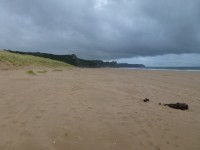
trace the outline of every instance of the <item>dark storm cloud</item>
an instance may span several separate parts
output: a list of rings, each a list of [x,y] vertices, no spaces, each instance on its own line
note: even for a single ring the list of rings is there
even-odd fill
[[[60,54],[75,53],[80,57],[94,59],[108,59],[127,58],[141,56],[152,56],[168,54],[200,53],[200,0],[153,0],[149,1],[143,0],[79,0],[75,1],[61,0],[0,0],[0,48],[3,48],[16,50],[50,52]]]

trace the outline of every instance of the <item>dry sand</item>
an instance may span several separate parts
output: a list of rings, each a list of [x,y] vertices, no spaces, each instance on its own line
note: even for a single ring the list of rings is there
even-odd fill
[[[53,71],[50,68],[46,74],[38,74],[35,76],[26,74],[26,69],[20,69],[16,70],[0,70],[0,150],[200,150],[200,72],[154,71],[125,70],[113,69],[68,69],[61,71]],[[177,110],[168,107],[157,105],[160,103],[181,102],[189,103],[189,110],[185,111]],[[142,99],[146,98],[150,98],[150,103],[143,103]]]

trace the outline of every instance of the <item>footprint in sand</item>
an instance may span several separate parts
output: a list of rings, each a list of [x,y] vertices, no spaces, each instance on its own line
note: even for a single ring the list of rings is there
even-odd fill
[[[170,144],[170,142],[168,141],[166,141],[166,144]]]
[[[128,123],[126,121],[122,121],[121,123],[120,121],[120,125],[127,126],[128,126]]]
[[[134,136],[138,136],[137,135],[134,131],[130,131],[130,134]]]
[[[152,127],[152,123],[148,122],[150,123],[147,123],[148,127]]]
[[[26,122],[21,122],[20,125],[22,127],[26,127]]]
[[[167,128],[164,130],[167,131],[167,132],[171,130]]]
[[[14,119],[13,121],[12,119],[12,124],[17,124],[18,122],[18,121]]]
[[[138,135],[143,135],[148,138],[150,137],[149,133],[143,129],[141,129],[138,133],[140,134]]]
[[[77,108],[74,107],[70,108],[72,111],[76,111],[76,109]]]
[[[47,111],[43,109],[38,112],[43,113]]]
[[[38,119],[42,118],[42,117],[41,113],[40,115],[38,115],[34,118]]]
[[[155,150],[161,150],[160,146],[155,146]]]
[[[162,121],[162,119],[161,118],[157,118],[157,121]]]
[[[124,113],[120,112],[117,112],[118,115],[122,115]]]
[[[51,104],[56,105],[58,104],[58,102],[54,102]]]
[[[174,136],[174,139],[179,139],[179,137],[178,136]]]
[[[14,142],[10,141],[9,141],[5,142],[5,144],[1,145],[0,144],[0,149],[3,150],[9,149],[9,148],[12,144]]]
[[[7,116],[3,118],[7,120],[9,119],[13,117],[14,116]]]
[[[8,126],[6,125],[8,124],[2,124],[0,127],[4,127],[3,128]]]
[[[26,131],[23,131],[20,133],[20,137],[21,136],[31,137],[33,135],[31,133],[25,130]]]
[[[94,109],[92,107],[88,107],[89,110]]]
[[[82,118],[78,116],[74,116],[73,118],[78,121],[83,121],[83,119]]]
[[[148,140],[148,145],[153,147],[154,146],[153,142],[149,141]]]
[[[75,86],[70,90],[73,91],[77,91],[83,89],[77,85]]]

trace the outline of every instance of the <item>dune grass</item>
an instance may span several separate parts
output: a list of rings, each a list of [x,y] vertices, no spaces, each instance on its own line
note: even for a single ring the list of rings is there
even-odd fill
[[[64,62],[53,60],[46,58],[39,57],[35,56],[25,55],[19,54],[15,54],[7,51],[1,50],[0,51],[0,62],[6,63],[6,64],[18,67],[19,66],[31,66],[31,65],[35,66],[39,66],[54,67],[73,67],[73,66]]]
[[[36,75],[36,74],[33,70],[29,70],[25,72],[28,74],[31,75]]]

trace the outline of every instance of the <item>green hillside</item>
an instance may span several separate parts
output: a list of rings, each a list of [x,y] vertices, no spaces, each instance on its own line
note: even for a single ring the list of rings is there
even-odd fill
[[[78,58],[75,54],[67,55],[59,55],[47,53],[35,52],[27,52],[17,51],[7,50],[7,51],[12,53],[19,54],[35,56],[39,57],[46,58],[58,61],[61,61],[78,67],[89,68],[101,68],[105,67],[118,68],[127,68],[125,67],[132,68],[143,68],[146,67],[142,64],[134,64],[122,63],[118,63],[115,61],[109,62],[105,62],[101,60],[89,60]]]
[[[7,64],[8,65],[17,66],[15,67],[22,66],[28,66],[32,65],[37,66],[56,67],[68,67],[73,66],[64,62],[54,60],[46,58],[43,58],[35,56],[27,55],[17,54],[2,50],[0,50],[0,62],[3,63]]]

